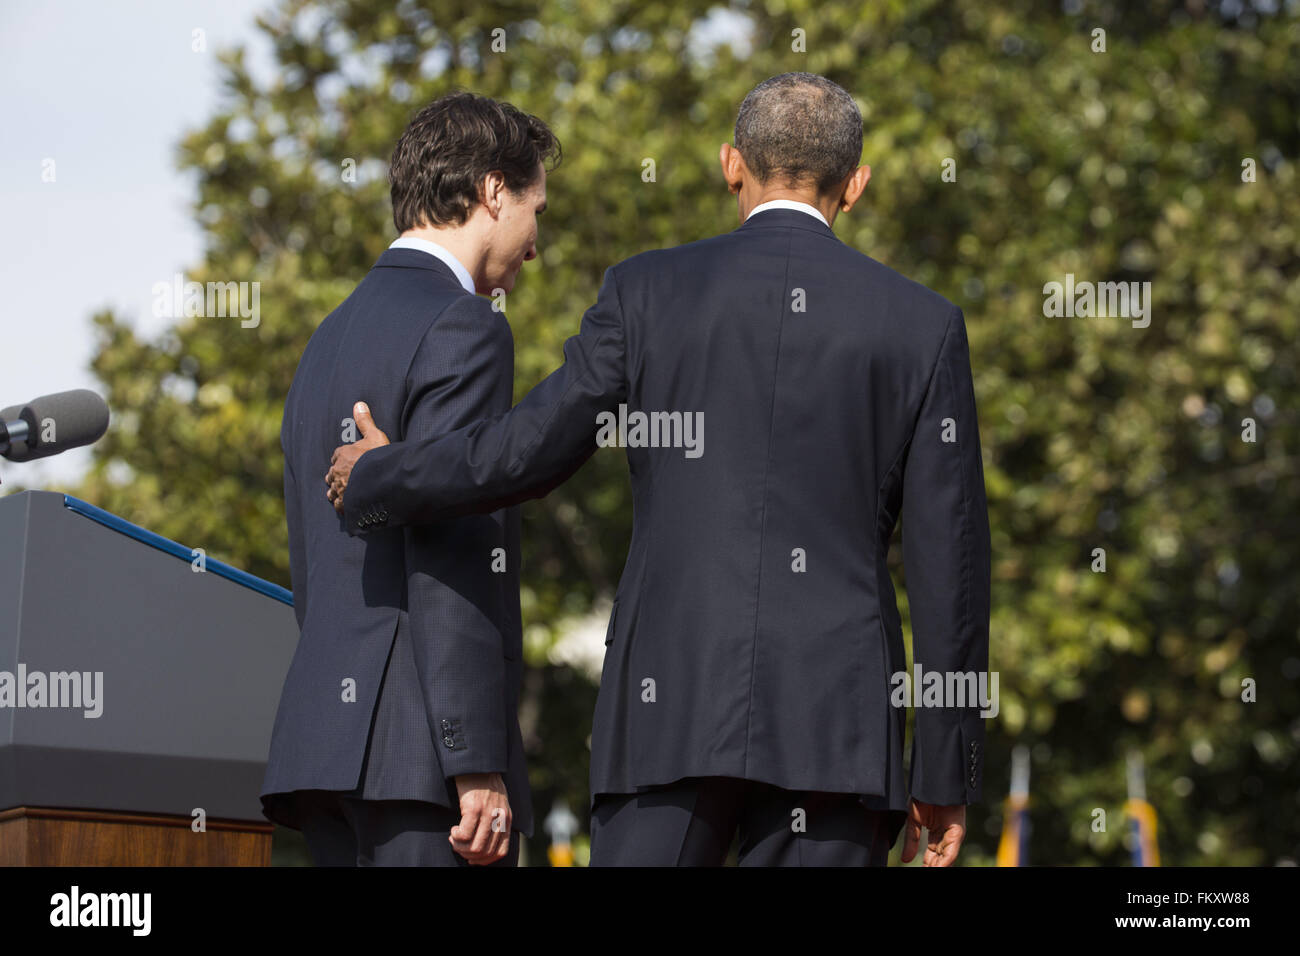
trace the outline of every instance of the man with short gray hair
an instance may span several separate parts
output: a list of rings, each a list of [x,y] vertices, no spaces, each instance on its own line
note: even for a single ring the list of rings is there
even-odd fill
[[[916,667],[958,676],[987,671],[990,547],[977,418],[963,314],[953,303],[840,242],[830,224],[859,200],[871,174],[861,158],[862,118],[850,94],[824,77],[796,72],[771,78],[747,95],[719,163],[743,224],[720,236],[631,257],[607,270],[597,301],[565,346],[565,362],[509,412],[428,440],[393,443],[367,419],[362,441],[336,449],[328,493],[354,534],[495,508],[545,494],[579,468],[597,447],[600,423],[616,412],[631,471],[635,513],[633,538],[611,615],[592,736],[592,865],[721,864],[735,838],[740,865],[883,865],[903,823],[909,822],[904,862],[915,856],[922,826],[929,831],[925,865],[951,866],[965,833],[965,806],[981,798],[984,730],[979,701],[932,700],[916,711],[910,779],[904,769],[905,712],[890,699],[895,677],[908,672],[901,625],[886,557],[900,516]],[[708,438],[699,455],[637,439],[635,419],[666,412],[700,416]]]

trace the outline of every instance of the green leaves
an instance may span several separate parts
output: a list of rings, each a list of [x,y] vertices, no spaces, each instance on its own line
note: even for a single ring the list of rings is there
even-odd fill
[[[738,4],[699,41],[712,2],[651,5],[574,0],[545,4],[293,0],[264,17],[280,71],[263,85],[236,52],[226,55],[228,106],[180,141],[179,164],[196,178],[195,216],[204,224],[207,253],[187,279],[262,282],[259,327],[219,318],[181,319],[157,342],[140,341],[117,316],[97,315],[95,365],[117,419],[80,494],[103,507],[262,576],[289,584],[280,486],[279,415],[299,355],[317,322],[347,294],[393,237],[384,173],[395,140],[417,107],[457,85],[510,102],[550,123],[564,146],[564,164],[550,177],[537,261],[526,265],[506,305],[517,343],[517,397],[555,367],[609,265],[645,249],[695,240],[738,224],[716,162],[743,96],[760,80],[788,69],[821,72],[845,86],[862,105],[871,182],[860,204],[834,224],[843,240],[961,305],[969,327],[993,534],[994,590],[991,667],[1001,672],[1002,714],[990,727],[989,793],[999,794],[1013,740],[1035,744],[1033,861],[1123,863],[1124,749],[1143,748],[1166,864],[1267,864],[1298,853],[1295,796],[1297,636],[1297,361],[1300,192],[1295,183],[1298,22],[1294,12],[1236,24],[1170,2],[1063,14],[1054,5],[910,4],[828,5],[807,0]],[[631,505],[623,456],[605,450],[549,500],[525,506],[526,624],[545,627],[614,587],[630,537]],[[1045,318],[1042,287],[1069,272],[1089,281],[1152,282],[1153,322],[1143,330],[1123,318]],[[546,762],[547,790],[585,806],[584,768]],[[587,727],[543,721],[545,753],[581,754]],[[990,860],[995,842],[974,807],[966,861]],[[1109,833],[1093,835],[1086,824],[1094,806],[1110,810]],[[1107,29],[1107,53],[1090,52],[1090,30]],[[1258,681],[1258,702],[1240,701],[1241,678]],[[1089,570],[1096,547],[1107,550],[1106,573]],[[1257,181],[1242,182],[1242,159],[1256,159]],[[793,29],[806,32],[807,53],[791,52]],[[1257,441],[1241,440],[1245,417],[1256,419]],[[956,181],[940,179],[945,158],[955,160]],[[655,160],[656,182],[641,180],[645,159]],[[507,50],[490,49],[499,27]]]

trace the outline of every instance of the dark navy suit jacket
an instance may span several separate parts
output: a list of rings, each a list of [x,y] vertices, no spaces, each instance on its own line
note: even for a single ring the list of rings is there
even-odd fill
[[[607,270],[597,301],[565,346],[565,362],[510,411],[439,438],[406,441],[369,451],[355,466],[344,498],[349,531],[369,535],[543,495],[577,469],[596,449],[598,416],[625,403],[631,412],[704,412],[704,454],[690,458],[679,448],[627,448],[634,502],[634,532],[611,616],[592,738],[591,797],[707,774],[747,778],[791,789],[859,793],[870,807],[905,811],[907,797],[952,806],[981,798],[984,730],[979,704],[916,709],[910,780],[904,774],[905,711],[891,705],[892,675],[906,670],[902,628],[885,556],[900,517],[915,661],[926,670],[974,676],[988,667],[990,545],[977,418],[963,314],[946,299],[843,244],[826,224],[796,209],[760,211],[727,235],[632,257]]]
[[[374,799],[421,799],[455,808],[454,775],[499,771],[505,779],[516,829],[532,834],[532,808],[516,708],[521,685],[521,627],[518,589],[519,527],[517,508],[375,532],[363,540],[349,535],[325,494],[324,474],[356,400],[366,400],[374,417],[407,441],[430,437],[510,409],[513,377],[513,341],[506,317],[461,286],[448,266],[421,250],[389,249],[345,301],[323,320],[306,347],[286,401],[281,435],[294,602],[301,633],[277,712],[262,796],[267,817],[296,827],[292,791],[307,789],[337,790]],[[362,775],[373,720],[376,746]]]

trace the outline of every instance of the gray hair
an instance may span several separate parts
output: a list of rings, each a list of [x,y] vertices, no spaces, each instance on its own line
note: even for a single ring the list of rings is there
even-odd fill
[[[861,114],[853,98],[840,86],[822,76],[801,71],[774,76],[756,86],[746,97],[739,110],[734,133],[734,144],[759,182],[765,184],[774,177],[793,185],[815,184],[819,194],[827,194],[857,167],[862,151],[863,128]]]

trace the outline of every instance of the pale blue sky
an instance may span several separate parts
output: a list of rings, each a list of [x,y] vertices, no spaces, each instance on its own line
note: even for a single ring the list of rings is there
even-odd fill
[[[93,342],[90,315],[108,305],[151,336],[170,320],[152,317],[152,286],[201,261],[201,236],[189,211],[194,182],[174,169],[175,147],[184,131],[202,125],[218,103],[217,49],[243,43],[262,73],[271,62],[253,20],[272,0],[0,0],[0,278],[7,293],[7,314],[0,326],[6,359],[0,381],[0,408],[44,394],[79,387],[101,390],[88,368]],[[78,449],[37,463],[14,464],[0,459],[0,495],[19,482],[29,487],[67,490],[90,462],[89,449]],[[192,30],[205,30],[207,52],[192,52]],[[42,182],[43,161],[55,160],[56,182]]]

